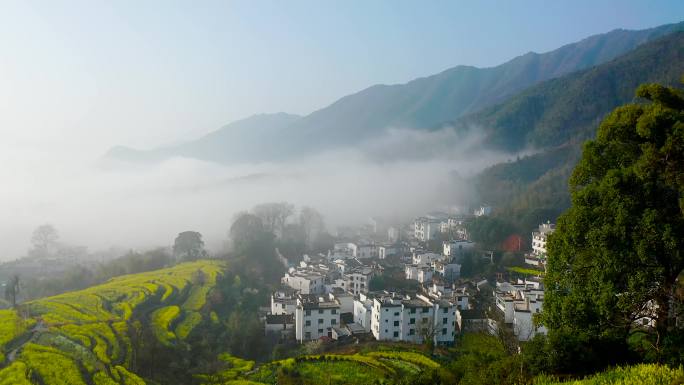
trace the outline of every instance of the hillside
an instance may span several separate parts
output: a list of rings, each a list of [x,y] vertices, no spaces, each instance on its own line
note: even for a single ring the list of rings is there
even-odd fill
[[[283,113],[259,114],[229,124],[196,140],[178,145],[161,148],[149,151],[139,151],[121,146],[112,148],[105,157],[109,158],[140,162],[146,162],[162,160],[169,157],[176,156],[201,159],[216,162],[230,162],[247,161],[260,159],[262,152],[272,152],[276,150],[267,146],[277,144],[267,140],[282,135],[286,127],[298,120],[301,116]]]
[[[580,146],[583,141],[593,136],[598,125],[605,115],[617,106],[634,101],[634,93],[639,84],[655,82],[677,87],[684,72],[684,32],[678,32],[641,46],[632,52],[612,61],[599,66],[545,82],[531,88],[503,103],[462,119],[454,124],[464,130],[475,125],[485,131],[490,145],[510,151],[514,151],[528,147],[544,148],[542,152],[508,163],[501,163],[484,170],[476,180],[478,193],[483,201],[505,209],[549,208],[556,214],[568,204],[567,180],[580,152]]]
[[[486,68],[458,66],[434,75],[395,85],[376,85],[342,98],[330,105],[301,118],[284,114],[260,115],[230,124],[201,139],[178,146],[148,151],[140,151],[117,146],[108,153],[109,158],[137,161],[161,159],[172,156],[181,156],[226,163],[245,161],[264,161],[284,159],[308,154],[325,149],[353,145],[380,135],[388,128],[431,129],[446,121],[453,121],[463,116],[504,101],[512,95],[541,82],[610,61],[642,44],[670,33],[684,29],[684,22],[639,31],[617,30],[587,38],[579,42],[566,45],[550,52],[540,54],[531,52],[494,67]]]
[[[197,261],[157,271],[114,278],[102,285],[29,302],[20,306],[21,317],[13,309],[0,312],[0,346],[4,355],[3,367],[0,371],[0,384],[145,384],[141,373],[136,373],[142,358],[143,345],[179,346],[201,323],[210,323],[215,316],[207,311],[206,298],[224,269],[223,263],[215,261]],[[147,334],[156,336],[156,341],[144,338]]]

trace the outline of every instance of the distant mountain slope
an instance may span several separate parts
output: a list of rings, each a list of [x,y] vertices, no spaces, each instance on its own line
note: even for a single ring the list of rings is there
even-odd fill
[[[110,150],[110,157],[131,160],[160,159],[171,156],[184,156],[226,163],[240,161],[277,160],[328,148],[352,145],[369,138],[381,135],[388,127],[430,129],[445,121],[454,121],[463,116],[504,101],[511,96],[535,84],[609,61],[644,43],[676,31],[684,30],[684,22],[639,31],[617,30],[594,36],[543,54],[528,53],[495,67],[485,68],[458,66],[438,74],[398,85],[377,85],[344,97],[329,106],[298,119],[294,116],[280,114],[272,120],[262,121],[267,115],[260,115],[230,124],[199,140],[179,146],[143,152],[121,147]]]
[[[529,146],[540,148],[559,145],[571,140],[582,140],[592,136],[600,120],[615,107],[633,100],[635,90],[641,83],[656,82],[673,86],[678,85],[684,70],[684,32],[677,32],[646,44],[610,62],[536,85],[502,103],[458,120],[455,124],[458,128],[481,127],[488,136],[488,142],[509,151],[516,151]]]
[[[494,205],[509,216],[519,216],[525,227],[541,220],[552,219],[562,211],[569,203],[567,180],[579,157],[584,140],[593,137],[601,120],[617,106],[635,101],[634,95],[638,86],[644,83],[658,83],[682,88],[680,81],[684,72],[684,32],[677,32],[646,44],[619,58],[599,66],[545,82],[531,88],[502,103],[461,119],[455,123],[456,127],[464,130],[478,127],[486,133],[486,143],[510,151],[531,147],[545,149],[539,153],[508,163],[497,164],[483,171],[475,180],[478,195],[482,200]],[[533,211],[539,212],[543,217],[523,219]]]
[[[638,31],[615,30],[605,34],[597,35],[543,54],[531,53],[518,57],[496,67],[482,68],[458,66],[435,75],[414,80],[408,83],[399,85],[377,85],[341,99],[329,106],[313,113],[298,121],[292,129],[302,131],[308,134],[325,133],[332,143],[352,143],[359,138],[364,138],[388,127],[411,128],[424,128],[471,113],[504,100],[508,97],[534,84],[609,61],[646,42],[672,32],[684,29],[684,22]]]
[[[173,146],[165,147],[148,151],[140,151],[121,146],[112,148],[106,156],[110,158],[121,159],[131,161],[156,161],[175,156],[194,158],[222,163],[240,161],[261,160],[263,152],[271,152],[275,150],[270,145],[277,146],[277,141],[267,140],[284,134],[287,127],[302,117],[281,112],[270,114],[258,114],[229,124],[196,140]]]

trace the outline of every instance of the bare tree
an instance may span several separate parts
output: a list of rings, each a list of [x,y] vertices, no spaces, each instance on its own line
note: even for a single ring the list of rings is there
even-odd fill
[[[286,202],[273,202],[271,203],[265,203],[255,206],[252,210],[255,216],[259,217],[261,220],[265,229],[266,230],[271,232],[278,237],[282,237],[282,232],[286,221],[294,212],[294,205]]]
[[[13,308],[16,308],[16,299],[19,293],[20,289],[20,280],[18,275],[14,274],[6,284],[5,289],[5,298],[11,303]]]
[[[434,353],[435,343],[435,338],[437,334],[437,329],[435,325],[434,318],[433,316],[427,316],[429,317],[424,317],[417,322],[417,333],[423,342],[427,347],[431,355]]]
[[[59,236],[55,227],[49,224],[45,224],[36,228],[33,233],[31,239],[32,248],[29,254],[39,257],[46,257],[52,254],[56,247]]]
[[[255,215],[245,212],[243,212],[236,215],[236,218],[230,228],[229,235],[233,243],[233,247],[237,250],[240,250],[254,241],[263,233],[264,227],[260,218]]]
[[[306,206],[301,208],[299,220],[300,220],[300,224],[304,233],[305,243],[310,249],[313,244],[313,242],[317,235],[324,231],[325,227],[323,217],[316,209]]]

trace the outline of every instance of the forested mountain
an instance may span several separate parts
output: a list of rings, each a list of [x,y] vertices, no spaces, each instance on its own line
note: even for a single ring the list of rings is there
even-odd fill
[[[136,161],[181,156],[226,163],[245,161],[274,160],[309,154],[317,150],[356,144],[368,138],[379,136],[388,128],[434,129],[443,122],[456,120],[463,116],[504,101],[512,95],[541,82],[610,61],[644,43],[684,28],[684,22],[640,31],[615,30],[605,34],[597,35],[543,54],[531,52],[494,67],[486,68],[458,66],[435,75],[396,85],[376,85],[342,98],[331,105],[300,118],[288,114],[260,115],[230,124],[201,139],[178,146],[148,151],[138,151],[123,147],[114,148],[109,152],[109,157]]]
[[[485,131],[488,144],[510,151],[531,147],[545,149],[534,155],[509,163],[498,164],[484,171],[478,178],[478,192],[482,199],[492,204],[510,209],[547,208],[556,213],[568,204],[567,179],[580,151],[581,143],[594,135],[598,124],[606,114],[619,105],[635,101],[634,92],[640,84],[653,82],[673,86],[680,86],[680,80],[684,70],[684,32],[678,32],[641,46],[632,52],[612,61],[599,66],[545,82],[529,89],[503,103],[462,119],[454,123],[461,130],[475,126]]]

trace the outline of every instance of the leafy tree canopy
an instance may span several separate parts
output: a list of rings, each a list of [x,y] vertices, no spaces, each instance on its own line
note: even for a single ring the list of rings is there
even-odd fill
[[[676,279],[684,267],[684,114],[684,98],[678,89],[648,83],[638,88],[636,95],[646,103],[633,103],[615,109],[600,125],[596,139],[585,143],[582,157],[569,180],[573,206],[559,218],[556,231],[549,239],[549,256],[543,321],[552,334],[562,333],[585,336],[596,344],[608,341],[624,341],[635,329],[636,322],[646,317],[655,320],[655,326],[649,330],[653,337],[653,347],[658,352],[676,332],[675,321],[682,302],[675,297]]]

